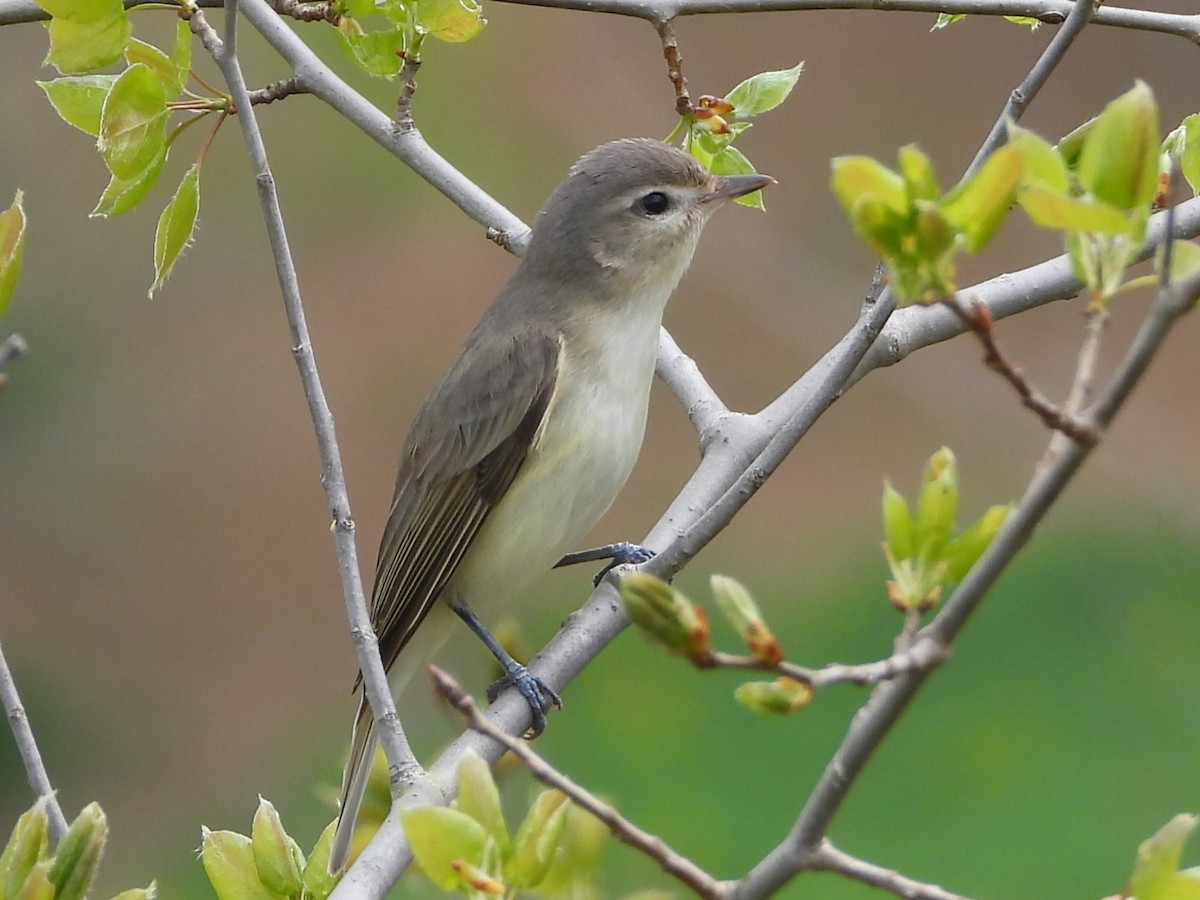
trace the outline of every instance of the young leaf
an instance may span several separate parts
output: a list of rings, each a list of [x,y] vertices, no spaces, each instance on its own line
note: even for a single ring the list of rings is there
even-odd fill
[[[22,205],[23,193],[18,189],[10,208],[0,214],[0,317],[5,313],[14,292],[21,268],[25,238],[26,220]],[[0,897],[4,892],[0,890]]]
[[[832,187],[846,211],[852,214],[856,205],[861,198],[868,196],[878,200],[897,213],[907,214],[908,204],[905,185],[901,176],[871,158],[863,156],[846,156],[834,158],[831,163],[832,169]]]
[[[486,26],[487,21],[482,15],[482,7],[474,0],[417,0],[416,10],[419,27],[423,32],[446,42],[462,43],[473,38]]]
[[[184,89],[190,76],[191,56],[191,32],[187,22],[181,18],[177,23],[175,41],[171,53],[170,58],[175,70],[174,91],[169,91],[173,96],[177,96]]]
[[[504,868],[505,880],[514,887],[536,888],[545,877],[558,845],[566,820],[566,815],[571,803],[564,794],[555,790],[545,790],[538,795],[520,827],[513,841],[514,853]]]
[[[930,31],[933,31],[945,28],[960,21],[966,17],[965,14],[960,14],[940,13]]]
[[[64,121],[94,137],[99,135],[102,108],[107,96],[118,76],[113,74],[93,74],[91,75],[65,76],[48,82],[35,82],[42,88],[51,104]]]
[[[1116,235],[1129,234],[1132,230],[1132,223],[1120,210],[1103,203],[1089,201],[1064,195],[1042,185],[1034,185],[1021,191],[1018,196],[1018,202],[1036,225],[1061,231]]]
[[[1197,816],[1182,814],[1176,816],[1155,834],[1140,845],[1134,870],[1130,882],[1129,895],[1142,900],[1197,900],[1200,896],[1200,879],[1194,870],[1179,871],[1181,852],[1188,836],[1196,828]]]
[[[168,115],[165,93],[161,82],[146,64],[139,63],[130,66],[116,79],[102,108],[98,145],[112,174],[123,179],[132,179],[156,160],[165,146]]]
[[[155,46],[133,38],[125,48],[124,55],[127,62],[130,66],[140,63],[148,67],[162,85],[165,97],[172,99],[176,98],[182,86],[178,84],[178,71],[174,62],[163,52]]]
[[[748,118],[770,110],[780,105],[788,96],[796,84],[802,72],[805,63],[801,62],[791,69],[765,72],[753,76],[743,81],[729,92],[724,99],[735,107],[734,115],[740,118]]]
[[[113,175],[97,204],[88,216],[99,218],[108,218],[122,214],[134,208],[148,193],[156,183],[162,171],[168,155],[168,148],[164,145],[161,153],[153,162],[131,179],[122,179]]]
[[[1069,176],[1066,163],[1058,149],[1035,133],[1021,127],[1010,121],[1007,127],[1009,145],[1017,147],[1021,151],[1023,163],[1021,178],[1022,185],[1042,184],[1054,191],[1065,194],[1069,187]]]
[[[500,803],[499,793],[488,764],[472,750],[468,750],[460,763],[459,776],[458,809],[481,824],[489,835],[493,837],[502,851],[508,846],[509,838]]]
[[[35,867],[45,857],[48,846],[48,817],[46,811],[47,800],[42,797],[29,809],[20,815],[0,856],[0,897],[15,897],[28,880]]]
[[[1158,132],[1158,111],[1151,89],[1139,80],[1132,89],[1109,104],[1096,120],[1085,140],[1078,168],[1078,176],[1083,186],[1102,201],[1120,210],[1130,210],[1149,205],[1154,198],[1157,182],[1160,140]]]
[[[1200,192],[1200,114],[1193,114],[1183,119],[1184,139],[1183,147],[1180,156],[1180,165],[1182,174],[1189,184],[1195,194]]]
[[[243,835],[230,831],[213,831],[203,828],[200,856],[206,874],[218,900],[280,900],[278,895],[261,884],[256,871],[251,839]]]
[[[754,174],[756,170],[751,162],[736,148],[731,145],[723,149],[711,158],[709,168],[715,175],[731,175]],[[735,203],[763,210],[765,207],[762,198],[762,191],[758,190],[735,199]]]
[[[108,834],[108,828],[105,814],[97,803],[92,802],[83,809],[72,823],[57,849],[53,862],[48,873],[48,879],[55,887],[55,900],[83,900],[91,886]]]
[[[976,254],[990,241],[1014,201],[1022,173],[1023,154],[1019,147],[1009,144],[993,152],[969,180],[957,188],[943,200],[941,207],[947,219],[963,233],[968,251]]]
[[[259,880],[267,888],[286,897],[297,895],[301,888],[301,871],[305,864],[302,853],[294,841],[283,828],[277,809],[267,800],[260,797],[259,804],[253,819],[251,839],[255,865]]]
[[[131,27],[122,0],[41,0],[39,5],[53,17],[49,24],[50,50],[44,62],[54,65],[62,74],[82,74],[106,67],[119,60],[126,44],[131,37]]]
[[[199,164],[193,164],[184,177],[178,189],[161,214],[156,230],[154,244],[155,279],[148,293],[152,296],[168,277],[175,263],[192,239],[198,215],[199,201]]]
[[[332,891],[338,881],[338,877],[329,873],[329,856],[337,823],[335,819],[328,824],[318,839],[309,855],[307,863],[303,871],[302,880],[305,896],[317,900],[324,900]]]
[[[401,814],[401,822],[415,858],[421,869],[435,886],[448,891],[457,889],[462,881],[454,867],[456,860],[477,863],[481,861],[487,839],[485,828],[469,816],[457,810],[432,806],[404,810]]]
[[[365,32],[356,20],[344,16],[335,33],[347,54],[371,76],[393,78],[399,73],[402,63],[399,53],[404,49],[404,33],[399,29],[370,32]]]

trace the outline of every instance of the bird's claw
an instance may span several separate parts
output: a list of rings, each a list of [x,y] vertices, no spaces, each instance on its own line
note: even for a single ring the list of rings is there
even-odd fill
[[[615,567],[621,565],[634,565],[643,563],[654,557],[656,551],[628,542],[622,542],[610,546],[612,550],[611,560],[593,577],[593,585],[597,587],[608,573]]]
[[[510,687],[515,687],[526,701],[532,714],[532,722],[526,737],[531,739],[541,735],[547,724],[546,713],[552,708],[562,709],[562,701],[559,695],[541,678],[533,674],[523,665],[514,664],[505,675],[487,688],[487,695],[490,702],[494,702],[501,693]]]

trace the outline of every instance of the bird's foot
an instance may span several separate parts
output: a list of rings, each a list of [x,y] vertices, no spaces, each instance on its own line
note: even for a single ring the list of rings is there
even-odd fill
[[[562,567],[584,562],[604,559],[611,560],[594,576],[593,583],[597,587],[610,570],[619,565],[633,565],[646,562],[655,555],[655,551],[629,542],[619,542],[587,550],[571,553],[564,556],[556,563],[555,567]]]
[[[501,693],[510,687],[515,687],[528,703],[532,716],[531,725],[525,736],[530,739],[540,736],[547,724],[546,713],[552,708],[562,709],[562,701],[559,695],[540,678],[532,674],[524,665],[514,662],[506,666],[506,674],[487,688],[488,701],[494,702]]]

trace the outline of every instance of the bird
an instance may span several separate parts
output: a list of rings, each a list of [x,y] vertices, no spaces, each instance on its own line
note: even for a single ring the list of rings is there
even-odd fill
[[[684,151],[654,139],[628,138],[602,144],[579,158],[536,216],[522,261],[485,311],[447,371],[417,413],[402,449],[396,484],[379,551],[371,603],[372,624],[393,691],[398,690],[396,660],[432,610],[449,608],[487,645],[506,673],[488,692],[490,700],[512,685],[529,703],[534,737],[544,728],[549,708],[562,706],[557,692],[510,657],[475,615],[474,606],[519,599],[535,579],[578,543],[610,506],[632,470],[642,443],[664,307],[693,257],[704,223],[725,202],[761,189],[774,179],[758,174],[715,176]],[[331,872],[343,869],[377,741],[365,691],[361,691],[330,859]],[[612,558],[611,564],[643,561],[651,552],[622,542],[579,555],[578,559]]]

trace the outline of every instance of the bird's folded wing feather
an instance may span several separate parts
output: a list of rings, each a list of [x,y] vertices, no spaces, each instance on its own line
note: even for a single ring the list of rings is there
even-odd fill
[[[536,438],[555,388],[561,342],[557,334],[525,329],[498,341],[494,339],[466,347],[418,415],[405,446],[394,497],[379,554],[371,615],[385,666],[389,669],[447,583],[487,517],[513,481]]]

